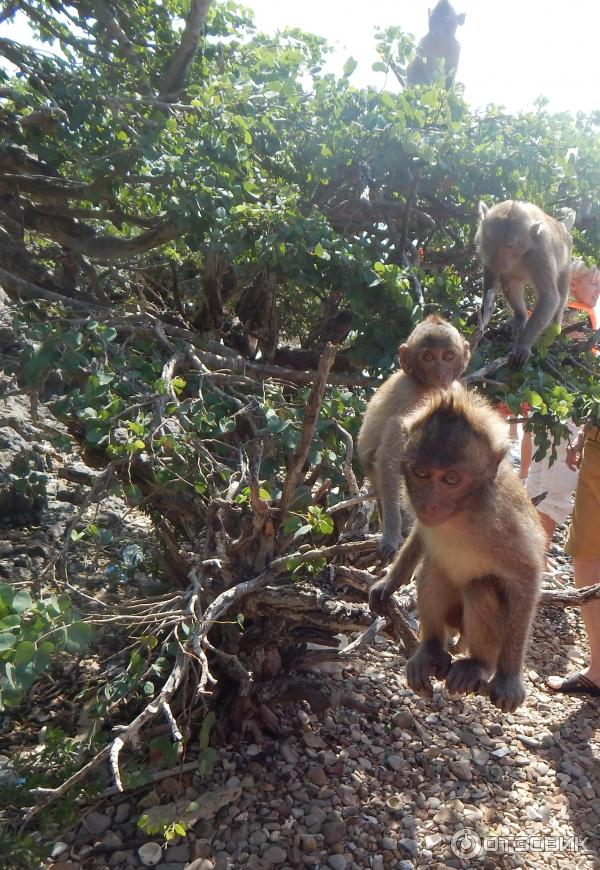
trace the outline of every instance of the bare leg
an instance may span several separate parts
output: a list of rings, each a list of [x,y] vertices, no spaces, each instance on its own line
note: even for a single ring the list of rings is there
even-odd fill
[[[596,600],[582,607],[581,612],[588,638],[590,655],[588,668],[580,672],[586,676],[600,688],[600,600]],[[574,556],[573,561],[575,587],[580,588],[600,582],[600,559],[592,560],[584,560]],[[560,689],[564,679],[558,676],[549,676],[548,685],[554,689]]]
[[[557,523],[552,517],[542,511],[538,511],[538,516],[539,516],[545,533],[547,538],[547,543],[550,544],[552,540]]]

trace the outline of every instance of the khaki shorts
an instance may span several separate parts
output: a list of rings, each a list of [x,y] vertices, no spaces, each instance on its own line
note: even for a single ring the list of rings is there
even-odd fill
[[[572,556],[586,560],[600,559],[600,428],[594,427],[586,438],[583,450],[583,458],[576,490],[572,520],[565,552]]]

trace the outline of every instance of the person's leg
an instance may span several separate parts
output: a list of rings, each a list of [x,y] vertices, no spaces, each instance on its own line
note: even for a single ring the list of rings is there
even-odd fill
[[[555,529],[557,524],[555,520],[549,515],[543,512],[538,510],[538,515],[541,521],[547,540],[548,546],[552,541]]]
[[[600,599],[583,606],[581,612],[586,629],[589,645],[589,664],[587,668],[583,669],[580,673],[600,688]],[[573,557],[574,581],[577,588],[588,586],[600,582],[600,559],[592,560],[586,560]],[[561,676],[550,676],[547,684],[554,689],[560,689],[565,681]]]

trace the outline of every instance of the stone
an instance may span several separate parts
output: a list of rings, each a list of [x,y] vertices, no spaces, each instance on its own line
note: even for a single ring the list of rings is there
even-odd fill
[[[326,845],[331,846],[335,845],[343,840],[346,835],[346,823],[342,820],[337,821],[331,821],[323,824],[321,831]]]
[[[106,815],[93,811],[87,815],[83,821],[83,825],[87,830],[91,834],[98,836],[102,835],[111,825],[111,819]]]
[[[418,854],[418,846],[415,840],[408,838],[404,838],[399,841],[399,846],[415,858]]]
[[[461,781],[469,782],[474,778],[470,764],[466,761],[457,760],[450,763],[449,768],[452,773]]]
[[[394,771],[398,772],[406,767],[406,763],[403,756],[393,754],[388,756],[386,760],[387,765]]]
[[[322,766],[312,766],[308,771],[306,775],[307,779],[315,785],[320,787],[328,785],[329,780]]]
[[[314,852],[317,848],[317,842],[314,836],[307,834],[303,834],[300,839],[300,847],[303,852]]]
[[[145,866],[155,866],[162,860],[162,847],[157,843],[150,842],[144,844],[137,850],[140,861]]]
[[[347,863],[346,859],[343,855],[339,854],[333,854],[328,857],[327,862],[328,866],[332,868],[332,870],[343,870],[347,867]]]
[[[407,710],[400,710],[393,715],[391,719],[391,723],[393,727],[398,727],[404,730],[412,730],[415,726],[415,719],[412,713]]]
[[[214,866],[213,862],[206,858],[199,858],[186,865],[185,870],[214,870]]]
[[[398,846],[398,840],[395,838],[386,836],[381,838],[381,848],[387,851],[395,851]]]
[[[273,845],[266,850],[262,855],[262,858],[265,863],[269,863],[275,865],[281,864],[287,861],[287,851],[279,845]]]
[[[129,819],[131,812],[130,804],[126,802],[122,802],[117,805],[115,809],[114,820],[114,824],[121,824]]]

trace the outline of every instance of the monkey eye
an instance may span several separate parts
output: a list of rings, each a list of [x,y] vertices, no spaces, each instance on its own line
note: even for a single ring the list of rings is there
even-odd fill
[[[443,482],[450,486],[455,486],[462,482],[462,477],[459,473],[455,472],[449,472],[443,476]]]
[[[435,357],[433,352],[430,350],[426,350],[422,355],[422,359],[425,361],[430,362],[428,361],[433,361]]]
[[[454,359],[456,356],[455,352],[451,351],[445,351],[443,355],[443,359],[446,361],[450,361]]]
[[[429,476],[429,472],[426,468],[419,466],[413,466],[412,471],[412,475],[419,479],[425,479]]]

